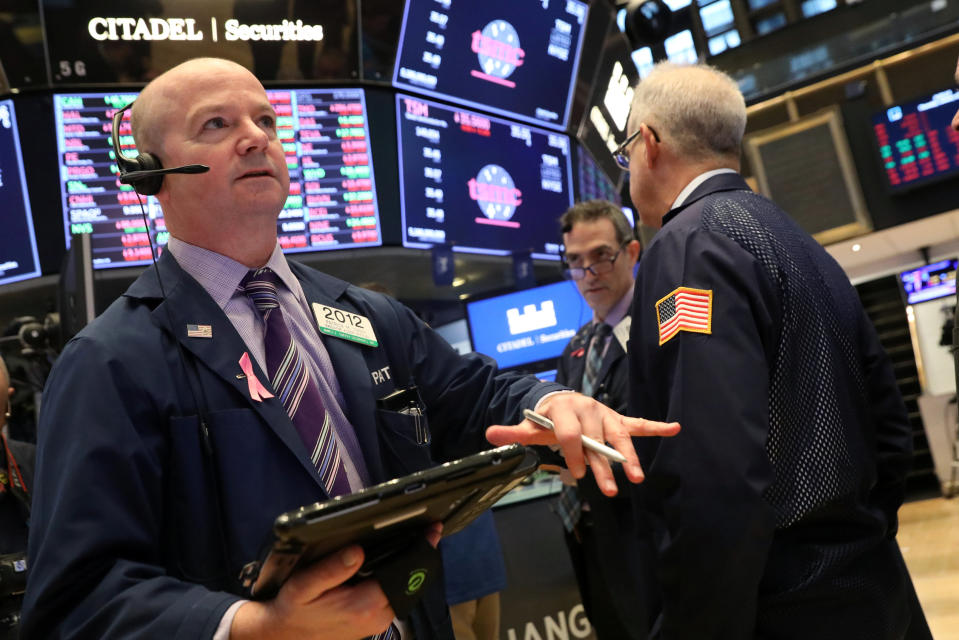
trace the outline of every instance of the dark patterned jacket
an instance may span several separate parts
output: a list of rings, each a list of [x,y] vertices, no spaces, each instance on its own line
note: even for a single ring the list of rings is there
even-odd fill
[[[836,261],[774,203],[752,192],[738,174],[709,177],[680,207],[669,212],[643,258],[636,285],[629,353],[632,414],[652,419],[681,421],[683,431],[674,438],[636,442],[647,477],[636,496],[656,533],[658,576],[663,604],[653,637],[705,640],[709,638],[833,638],[878,640],[909,637],[909,628],[925,630],[924,618],[909,606],[915,596],[896,542],[897,514],[911,457],[912,434],[891,366],[852,286]]]

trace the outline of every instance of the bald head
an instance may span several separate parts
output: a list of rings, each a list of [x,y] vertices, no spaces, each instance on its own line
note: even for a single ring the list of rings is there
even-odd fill
[[[181,117],[188,102],[202,90],[203,86],[210,78],[222,73],[243,74],[256,79],[248,69],[234,62],[218,58],[194,58],[174,67],[157,77],[146,86],[135,101],[131,111],[131,124],[133,137],[139,151],[154,153],[163,161],[163,137],[170,127],[171,120]]]
[[[679,65],[666,62],[657,65],[638,85],[635,91],[630,114],[629,131],[635,131],[643,121],[653,126],[660,135],[669,139],[680,155],[689,160],[697,162],[718,158],[738,160],[746,122],[746,108],[744,99],[734,80],[723,72],[706,65]]]

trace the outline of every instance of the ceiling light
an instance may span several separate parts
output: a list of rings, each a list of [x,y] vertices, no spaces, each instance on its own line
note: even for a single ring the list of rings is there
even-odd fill
[[[468,281],[464,278],[460,277],[457,277],[453,279],[452,284],[453,287],[458,287],[463,285]]]
[[[857,244],[853,244],[851,248],[853,252],[859,252],[862,248],[860,244],[856,243]],[[456,286],[455,283],[454,281],[454,286]]]

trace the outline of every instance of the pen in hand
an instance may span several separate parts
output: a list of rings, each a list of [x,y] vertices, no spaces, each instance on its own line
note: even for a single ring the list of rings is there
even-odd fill
[[[585,435],[581,435],[581,439],[584,447],[606,457],[607,459],[621,463],[626,463],[627,461],[623,455],[614,449],[603,444]],[[524,409],[524,417],[528,419],[539,426],[549,430],[554,430],[554,424],[550,419],[534,411],[528,409]]]

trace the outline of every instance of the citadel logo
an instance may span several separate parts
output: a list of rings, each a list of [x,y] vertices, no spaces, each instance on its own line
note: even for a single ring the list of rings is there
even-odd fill
[[[516,87],[516,83],[507,79],[515,69],[523,64],[525,53],[520,46],[519,36],[515,29],[510,23],[503,20],[498,19],[490,22],[480,31],[472,32],[471,50],[478,55],[479,64],[482,70],[472,70],[470,74],[475,77],[511,88]]]
[[[510,334],[515,335],[539,330],[558,325],[553,300],[546,300],[541,303],[541,307],[538,311],[534,304],[524,305],[522,315],[519,308],[509,308],[506,313]]]
[[[503,167],[493,164],[488,164],[481,168],[477,176],[468,181],[468,185],[470,198],[476,201],[485,218],[477,218],[476,222],[483,224],[490,224],[515,228],[520,227],[519,223],[510,220],[518,207],[522,202],[522,192],[516,188],[511,176]]]

